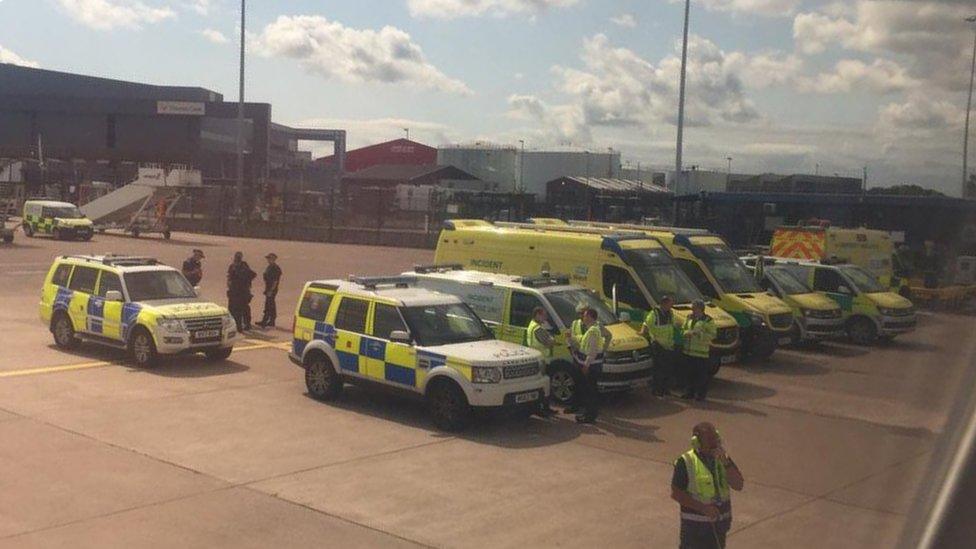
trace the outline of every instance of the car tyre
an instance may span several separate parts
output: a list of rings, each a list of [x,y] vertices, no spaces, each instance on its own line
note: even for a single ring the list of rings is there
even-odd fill
[[[550,378],[550,397],[552,401],[560,405],[570,405],[576,400],[577,392],[577,383],[575,375],[568,365],[562,364],[554,364],[550,370],[549,374]]]
[[[453,432],[463,430],[467,425],[472,414],[471,408],[464,393],[454,382],[446,380],[435,380],[428,390],[426,396],[429,413],[436,427],[444,431]]]
[[[58,240],[59,241],[63,239],[63,235],[61,230],[58,228],[54,228],[52,232],[52,233],[54,240]]]
[[[152,335],[144,328],[141,327],[136,329],[130,338],[129,345],[129,351],[133,361],[138,367],[150,368],[156,365],[158,361],[158,355]]]
[[[863,317],[855,317],[848,323],[847,330],[848,336],[855,344],[862,345],[871,345],[877,340],[878,336],[877,329],[874,323],[870,319]]]
[[[165,240],[170,240],[171,236],[171,232],[168,230],[164,230],[162,234]]]
[[[22,227],[25,235],[26,236],[32,239],[34,235],[34,231],[31,225],[25,223]]]
[[[63,312],[59,312],[54,315],[51,324],[51,329],[55,343],[59,348],[66,349],[76,348],[80,341],[77,337],[74,330],[72,322],[67,314]]]
[[[205,351],[205,356],[207,360],[216,362],[226,360],[231,356],[233,350],[232,346],[228,348],[213,349]]]
[[[3,236],[3,241],[8,244],[12,243],[14,239],[14,235],[12,232]]]
[[[343,381],[336,371],[330,359],[320,352],[315,352],[306,360],[305,369],[305,381],[308,393],[312,398],[322,401],[332,401],[340,396],[343,386]]]

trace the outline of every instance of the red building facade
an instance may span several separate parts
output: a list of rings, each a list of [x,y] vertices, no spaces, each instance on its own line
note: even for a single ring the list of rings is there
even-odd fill
[[[353,150],[347,151],[345,168],[347,173],[356,172],[376,165],[435,165],[437,161],[437,149],[417,142],[402,138]],[[320,166],[327,166],[333,164],[334,160],[333,155],[317,159],[313,162]]]

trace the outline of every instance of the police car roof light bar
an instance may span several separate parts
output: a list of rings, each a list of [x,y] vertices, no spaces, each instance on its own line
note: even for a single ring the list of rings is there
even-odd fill
[[[465,268],[461,263],[446,263],[443,264],[415,265],[413,271],[419,274],[426,274],[438,272],[442,272],[462,270]]]
[[[159,261],[155,258],[142,256],[108,255],[107,255],[102,259],[102,263],[108,266],[144,266],[157,265]]]
[[[544,274],[536,276],[525,276],[521,278],[521,284],[526,287],[535,288],[549,286],[567,285],[570,283],[570,279],[568,275],[556,274]]]
[[[376,289],[379,285],[390,286],[394,286],[398,288],[406,288],[411,284],[415,284],[417,280],[416,277],[408,276],[386,276],[370,277],[350,276],[349,281],[353,283],[358,284],[368,289]]]

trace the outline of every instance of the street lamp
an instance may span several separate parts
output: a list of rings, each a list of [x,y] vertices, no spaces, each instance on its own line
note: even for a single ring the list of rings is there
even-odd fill
[[[403,130],[405,133],[405,137],[408,142],[410,138],[409,133],[409,128],[403,128]]]
[[[971,66],[971,75],[968,96],[964,131],[963,154],[962,195],[965,198],[967,189],[968,177],[968,146],[971,106],[972,106],[973,88],[974,78],[976,78],[976,28],[974,28],[974,37],[973,52]],[[965,19],[968,23],[976,23],[976,14]]]
[[[725,190],[728,190],[728,185],[730,184],[731,176],[732,162],[733,158],[731,156],[727,156],[726,159],[728,163],[727,174],[727,189]]]
[[[244,141],[244,101],[245,85],[244,81],[245,71],[245,30],[246,0],[241,0],[240,43],[239,66],[239,95],[237,119],[237,148],[235,196],[235,208],[241,216],[241,222],[244,218],[243,212],[244,202],[243,198],[244,190],[243,179],[244,161],[243,157]]]
[[[519,178],[517,192],[521,193],[524,189],[524,182],[523,178],[524,174],[524,161],[525,143],[523,139],[521,139],[518,141],[520,145],[519,168]]]
[[[686,73],[689,24],[690,4],[690,0],[685,0],[683,36],[679,88],[679,96],[677,128],[675,190],[679,187],[680,180],[682,173],[683,134]]]

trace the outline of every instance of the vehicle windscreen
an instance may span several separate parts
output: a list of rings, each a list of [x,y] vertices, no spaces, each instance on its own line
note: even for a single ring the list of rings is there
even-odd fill
[[[621,322],[614,315],[612,311],[596,293],[589,290],[578,289],[550,292],[545,294],[550,303],[564,325],[569,327],[578,316],[577,310],[581,305],[591,308],[597,312],[599,322],[606,326]]]
[[[727,293],[751,293],[762,292],[754,277],[733,252],[725,244],[705,244],[696,246],[696,253],[703,261],[711,272],[723,291]]]
[[[661,298],[665,296],[671,296],[676,304],[686,304],[703,298],[701,294],[684,272],[680,270],[668,253],[662,249],[629,249],[623,251],[622,258],[635,272],[656,302],[660,302]]]
[[[813,292],[808,287],[789,271],[785,269],[775,268],[767,268],[764,274],[774,281],[783,292],[788,295],[792,295],[803,294]]]
[[[145,271],[128,273],[124,274],[125,284],[131,301],[145,301],[167,299],[181,299],[197,297],[194,289],[181,273],[174,271]]]
[[[867,271],[858,266],[841,266],[840,270],[855,286],[858,291],[865,293],[876,293],[888,290],[881,285],[875,277]]]
[[[42,217],[47,218],[74,219],[80,219],[86,217],[81,213],[80,209],[74,206],[64,206],[62,207],[46,207],[42,208]]]
[[[403,316],[411,331],[411,335],[419,345],[428,346],[436,346],[493,339],[492,333],[467,305],[459,303],[406,307],[401,310]]]

